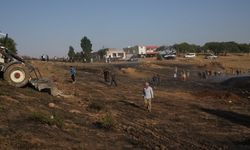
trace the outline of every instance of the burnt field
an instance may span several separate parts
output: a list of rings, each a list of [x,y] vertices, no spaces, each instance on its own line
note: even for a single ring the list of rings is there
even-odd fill
[[[198,77],[199,72],[209,69],[220,70],[228,73],[235,68],[237,58],[233,61],[228,58],[222,58],[218,61],[214,62],[199,60],[200,59],[193,60],[179,59],[172,61],[147,61],[139,63],[92,64],[48,62],[40,62],[36,61],[32,63],[40,69],[43,75],[51,79],[63,93],[71,96],[66,98],[58,97],[53,97],[47,93],[43,92],[38,92],[30,87],[22,88],[14,88],[10,86],[4,81],[0,80],[0,149],[250,149],[250,98],[250,91],[248,86],[235,86],[242,83],[235,82],[224,84],[207,79],[205,80]],[[159,74],[161,78],[161,84],[154,89],[155,97],[152,102],[152,113],[147,112],[143,105],[142,90],[145,81],[149,81],[155,73]],[[118,87],[111,87],[103,81],[103,71],[104,67],[117,73],[117,79]],[[187,69],[190,73],[190,78],[183,82],[180,78],[173,80],[173,73],[176,65],[179,71]],[[70,80],[69,69],[71,65],[76,66],[77,70],[77,80],[76,84],[72,84]],[[246,78],[244,83],[249,83],[249,79]],[[244,58],[246,62],[250,62],[248,58]],[[239,68],[243,70],[247,70],[247,68]],[[228,62],[233,62],[231,66]]]

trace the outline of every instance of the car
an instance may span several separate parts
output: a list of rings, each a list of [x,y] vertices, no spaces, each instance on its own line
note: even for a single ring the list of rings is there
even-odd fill
[[[187,58],[191,58],[196,57],[196,54],[194,53],[188,53],[183,57]]]
[[[167,54],[163,55],[163,58],[166,59],[175,59],[176,58],[176,54],[174,53],[170,54]]]
[[[140,60],[137,58],[131,58],[128,60],[126,60],[132,62],[136,62]]]
[[[219,56],[217,56],[213,54],[209,53],[205,55],[205,58],[208,59],[215,59]]]

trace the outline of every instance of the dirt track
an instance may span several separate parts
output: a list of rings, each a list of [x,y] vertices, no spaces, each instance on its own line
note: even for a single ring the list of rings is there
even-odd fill
[[[71,99],[56,98],[52,97],[46,93],[39,93],[30,88],[20,89],[13,89],[4,82],[0,82],[0,111],[1,116],[0,137],[0,149],[6,148],[7,149],[69,149],[250,149],[250,100],[239,94],[238,90],[223,87],[217,84],[208,83],[207,81],[197,79],[197,71],[206,69],[210,65],[198,65],[192,62],[188,62],[184,65],[177,61],[170,62],[156,62],[137,64],[118,64],[114,65],[92,64],[74,64],[77,68],[77,84],[71,84],[68,71],[70,64],[46,62],[34,62],[34,64],[43,70],[42,73],[53,80],[60,90],[64,91],[64,93],[74,95]],[[159,73],[162,79],[161,86],[155,89],[155,93],[156,97],[153,101],[152,113],[148,113],[143,107],[142,94],[143,83],[148,80],[155,73]],[[61,128],[57,125],[49,125],[32,120],[30,116],[35,112],[49,116],[53,115],[62,118],[63,122]],[[116,71],[118,75],[118,88],[110,87],[103,82],[102,76],[102,70],[105,66]],[[173,67],[177,65],[180,69],[191,70],[191,79],[185,82],[180,80],[172,80]],[[108,130],[101,127],[99,123],[107,114],[111,114],[113,128]],[[56,108],[49,108],[47,104],[51,102],[56,104]],[[101,108],[96,109],[91,107],[94,103]]]

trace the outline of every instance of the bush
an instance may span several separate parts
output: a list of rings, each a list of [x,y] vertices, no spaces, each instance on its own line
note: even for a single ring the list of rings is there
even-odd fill
[[[116,126],[116,122],[114,118],[111,113],[108,113],[100,119],[100,121],[95,122],[94,125],[98,128],[104,129],[106,130],[110,130],[114,128]]]
[[[51,117],[41,113],[35,112],[33,113],[32,113],[30,117],[29,118],[29,119],[43,124],[47,124],[51,126],[53,125],[57,125],[56,126],[61,128],[63,125],[63,119],[59,118],[60,117],[54,116],[52,119]]]
[[[6,111],[5,110],[5,108],[4,107],[0,105],[0,112]]]
[[[97,101],[92,101],[88,106],[88,108],[94,110],[98,111],[103,110],[105,106],[103,102]]]
[[[157,56],[157,60],[163,60],[163,58],[159,53]]]
[[[115,127],[116,123],[116,122],[114,118],[111,113],[107,113],[101,120],[100,122],[100,126],[105,129],[111,129]]]

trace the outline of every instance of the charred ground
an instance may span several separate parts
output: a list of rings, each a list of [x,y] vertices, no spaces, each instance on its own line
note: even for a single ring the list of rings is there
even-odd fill
[[[131,63],[119,63],[110,65],[102,64],[86,64],[72,63],[74,64],[51,62],[31,62],[35,65],[40,68],[42,73],[54,81],[58,88],[66,94],[72,95],[72,98],[59,98],[53,97],[46,93],[40,93],[29,87],[20,89],[11,87],[4,81],[0,81],[0,122],[0,149],[120,149],[214,149],[250,149],[250,102],[248,98],[248,89],[232,87],[209,82],[208,80],[201,80],[197,78],[197,72],[209,68],[225,69],[230,68],[219,62],[200,62],[200,60],[176,60],[174,61]],[[155,93],[156,97],[153,101],[152,113],[148,113],[143,107],[142,94],[143,83],[151,78],[154,73],[160,74],[161,78],[161,85],[155,89]],[[117,72],[118,87],[110,87],[103,82],[102,70],[106,67]],[[176,65],[180,69],[190,70],[191,77],[189,81],[173,80],[173,69]],[[77,67],[77,84],[71,84],[68,71],[71,64]],[[55,103],[53,107],[48,106],[49,103]]]

